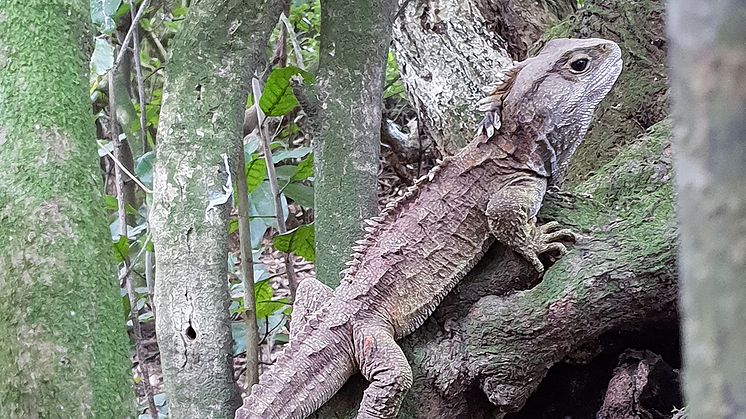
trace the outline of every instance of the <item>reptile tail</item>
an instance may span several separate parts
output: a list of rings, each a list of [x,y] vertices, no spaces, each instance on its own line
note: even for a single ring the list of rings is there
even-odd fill
[[[243,400],[243,406],[236,411],[235,419],[303,419],[318,409],[340,389],[354,372],[354,365],[350,354],[352,349],[349,330],[328,330],[324,340],[318,340],[320,333],[312,337],[308,334],[303,333],[292,339],[278,360],[265,372],[261,375],[259,383],[253,386],[251,394]]]

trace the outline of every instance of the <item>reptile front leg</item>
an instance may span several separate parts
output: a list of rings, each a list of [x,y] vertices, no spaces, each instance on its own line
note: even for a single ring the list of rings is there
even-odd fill
[[[526,258],[535,268],[539,272],[544,272],[544,267],[538,256],[543,253],[553,251],[563,255],[568,249],[559,241],[564,239],[575,240],[575,235],[570,229],[562,229],[558,222],[550,222],[540,227],[536,226],[536,215],[540,209],[547,185],[547,179],[526,174],[516,179],[495,193],[488,203],[486,211],[491,232],[495,238]]]
[[[384,327],[366,325],[354,332],[354,338],[357,362],[361,373],[370,383],[364,393],[358,413],[357,419],[395,419],[405,394],[412,385],[413,377],[411,368],[402,350],[395,341],[391,332]]]

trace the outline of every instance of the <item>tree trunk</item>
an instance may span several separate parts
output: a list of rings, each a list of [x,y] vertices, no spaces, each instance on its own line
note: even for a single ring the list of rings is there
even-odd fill
[[[229,301],[226,258],[227,218],[232,199],[224,195],[233,189],[223,156],[235,154],[241,138],[241,129],[251,73],[263,60],[268,39],[285,1],[222,1],[193,3],[183,28],[175,39],[173,58],[168,64],[154,175],[154,202],[151,218],[154,242],[158,256],[155,291],[155,304],[157,308],[157,332],[166,387],[172,416],[182,418],[231,418],[241,401],[233,377],[228,309]],[[234,157],[229,169],[234,176],[243,174],[243,168],[237,168]]]
[[[681,254],[684,355],[684,378],[690,418],[746,418],[746,288],[743,277],[746,267],[746,148],[746,9],[744,1],[719,1],[703,3],[690,0],[677,0],[669,3],[671,22],[669,30],[673,46],[671,60],[674,78],[674,107],[677,124],[675,150],[678,193],[677,198],[681,230]]]
[[[391,38],[391,26],[397,7],[397,0],[321,0],[322,8],[318,90],[319,102],[319,131],[315,144],[315,235],[317,276],[320,281],[335,288],[340,282],[339,273],[343,269],[356,239],[361,239],[362,220],[377,215],[377,178],[379,167],[381,111],[386,58]]]
[[[87,88],[91,33],[85,22],[90,21],[89,4],[84,1],[0,1],[0,238],[0,366],[0,402],[3,417],[23,418],[84,417],[121,418],[133,415],[127,341],[123,328],[122,305],[110,250],[111,242],[103,209],[100,178],[94,175],[98,170],[94,128]]]
[[[665,51],[660,1],[638,1],[634,7],[622,0],[611,2],[586,2],[586,7],[546,30],[545,37],[568,36],[599,36],[615,40],[623,46],[625,70],[612,94],[603,103],[592,128],[572,162],[568,194],[549,197],[540,215],[575,228],[584,238],[540,280],[523,260],[496,244],[476,269],[450,294],[424,326],[401,342],[414,370],[415,382],[403,404],[401,418],[482,418],[493,417],[528,418],[541,417],[519,412],[542,382],[549,369],[558,363],[588,363],[605,347],[599,343],[623,333],[637,334],[654,322],[675,337],[663,344],[676,347],[675,222],[673,218],[668,124],[661,123],[641,139],[637,135],[664,117],[666,82],[662,64]],[[405,40],[397,38],[397,53],[407,72],[457,72],[448,88],[458,89],[472,80],[471,66],[461,64],[442,69],[444,64],[453,63],[453,49],[419,49],[421,54],[437,54],[427,61],[406,58],[399,45],[441,35],[418,22],[397,22],[397,32],[403,25],[410,29]],[[352,418],[364,383],[357,377],[318,414],[320,418]],[[416,106],[427,106],[421,91],[426,84],[408,85]],[[424,113],[428,115],[455,111],[437,109],[450,103],[441,100]],[[601,408],[605,388],[600,388],[598,400],[585,402],[596,412]],[[530,42],[513,40],[502,49],[519,55],[521,49],[515,46]],[[455,10],[456,1],[440,3],[440,10]],[[449,92],[450,96],[467,97],[473,90]],[[478,20],[490,15],[473,6],[469,13],[482,13]],[[402,19],[426,16],[408,11]],[[553,417],[574,415],[566,408]],[[614,365],[610,365],[605,383],[609,383]],[[484,24],[497,28],[507,24],[494,22]],[[676,350],[668,362],[677,365]],[[474,59],[461,58],[458,63],[472,63]],[[496,14],[492,19],[508,19],[504,14]],[[459,35],[457,30],[448,30],[449,37]],[[413,0],[409,7],[425,7]],[[412,28],[422,32],[417,40]],[[480,39],[468,41],[480,46]],[[463,26],[447,24],[462,31]]]

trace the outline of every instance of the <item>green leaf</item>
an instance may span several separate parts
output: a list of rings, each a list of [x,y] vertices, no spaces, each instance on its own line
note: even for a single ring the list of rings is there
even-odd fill
[[[289,150],[283,150],[273,153],[272,159],[275,164],[283,160],[288,159],[299,159],[304,157],[312,152],[312,149],[309,147],[300,147]]]
[[[276,166],[275,169],[278,180],[283,181],[283,184],[290,182],[292,176],[296,173],[297,169],[297,165],[285,164],[280,166]]]
[[[249,196],[250,222],[251,238],[252,248],[256,249],[260,245],[265,233],[267,229],[276,227],[274,200],[268,181],[265,181]],[[284,194],[281,194],[281,200],[283,219],[287,219],[288,213],[287,202]]]
[[[274,290],[268,280],[263,280],[256,283],[255,284],[256,318],[262,318],[271,316],[278,310],[284,308],[287,304],[287,300],[281,300],[273,301],[272,298]]]
[[[127,238],[123,236],[119,236],[119,241],[113,242],[112,246],[114,258],[118,264],[119,263],[123,262],[125,257],[129,255],[129,242]]]
[[[305,180],[309,178],[314,175],[313,166],[314,161],[313,158],[313,154],[311,153],[304,159],[300,163],[297,167],[296,172],[291,176],[291,181],[301,181]]]
[[[180,5],[173,9],[172,13],[171,13],[174,18],[182,18],[186,16],[188,11],[188,8]]]
[[[118,201],[116,197],[109,195],[103,195],[103,199],[105,208],[108,210],[117,210],[118,208]]]
[[[313,187],[298,183],[290,183],[283,188],[283,194],[298,204],[306,208],[314,208],[314,192]]]
[[[118,200],[116,197],[109,195],[104,195],[103,198],[104,203],[104,207],[108,210],[113,211],[118,211]],[[133,207],[129,204],[125,204],[125,213],[128,215],[138,215],[138,211]]]
[[[109,35],[113,33],[116,28],[116,24],[113,18],[117,11],[122,0],[90,0],[91,21],[96,25],[100,32]]]
[[[288,299],[282,299],[278,300],[264,301],[257,300],[257,318],[270,317],[278,311],[288,307],[289,303]]]
[[[142,183],[147,187],[152,190],[152,185],[153,181],[152,172],[155,155],[154,151],[148,151],[136,160],[135,165],[135,174]]]
[[[130,316],[131,304],[128,296],[125,292],[125,295],[122,296],[122,300],[124,316],[126,320],[129,320]]]
[[[289,67],[278,68],[274,69],[268,78],[258,105],[267,116],[281,116],[286,114],[296,108],[299,104],[291,88],[290,80],[296,75],[300,75],[306,83],[314,83],[314,75],[296,67],[289,66]]]
[[[273,241],[273,246],[278,250],[288,253],[293,253],[311,262],[315,261],[314,239],[315,240],[313,223],[301,226],[282,235],[276,236]]]
[[[252,193],[254,191],[264,182],[267,172],[266,162],[264,158],[254,158],[246,164],[245,173],[248,193]]]
[[[113,67],[114,61],[114,50],[108,41],[98,38],[100,39],[96,39],[94,52],[91,58],[91,63],[90,65],[92,69],[97,75],[101,76],[105,74]]]
[[[125,16],[130,14],[130,10],[131,8],[129,3],[125,2],[120,5],[115,13],[112,17],[112,18],[115,22],[119,21],[119,19]]]
[[[238,231],[239,227],[239,224],[237,219],[232,219],[229,224],[229,227],[228,234],[231,235]]]

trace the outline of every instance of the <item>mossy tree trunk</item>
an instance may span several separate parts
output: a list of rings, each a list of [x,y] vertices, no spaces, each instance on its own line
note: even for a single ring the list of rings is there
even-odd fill
[[[675,150],[678,212],[681,223],[681,252],[680,263],[682,274],[681,294],[684,346],[684,375],[689,417],[718,419],[746,417],[746,286],[744,279],[746,267],[746,129],[746,2],[729,0],[704,3],[691,0],[678,0],[669,2],[670,20],[669,33],[672,40],[671,62],[674,78],[674,109],[677,124]]]
[[[379,166],[381,110],[386,59],[391,37],[392,22],[397,9],[397,0],[321,0],[322,9],[318,93],[319,98],[318,119],[319,130],[315,144],[315,230],[317,278],[333,288],[339,284],[339,274],[348,258],[355,241],[361,237],[363,219],[377,215],[377,178]]]
[[[111,243],[102,201],[102,185],[99,177],[94,125],[88,93],[88,62],[93,34],[86,25],[90,18],[88,1],[30,1],[0,0],[0,238],[0,366],[0,396],[1,416],[13,418],[85,418],[89,417],[120,418],[134,415],[134,407],[122,305],[110,249]]]
[[[242,136],[242,122],[252,71],[263,63],[268,38],[284,6],[284,0],[222,0],[213,2],[199,2],[192,5],[183,27],[175,39],[173,57],[167,68],[163,107],[160,120],[156,163],[154,169],[154,201],[151,219],[157,262],[155,299],[158,315],[156,324],[166,390],[169,396],[171,416],[181,418],[232,418],[241,401],[233,378],[227,271],[227,249],[228,213],[232,200],[214,200],[232,189],[223,156],[234,156]],[[229,169],[233,176],[244,175],[244,169],[236,167],[234,157]]]
[[[540,216],[555,220],[578,231],[583,236],[568,254],[539,279],[523,259],[495,244],[480,264],[459,284],[422,328],[401,342],[414,371],[414,384],[404,402],[400,418],[541,418],[529,411],[531,394],[542,392],[541,385],[547,374],[557,363],[572,366],[593,362],[596,355],[621,343],[606,344],[622,335],[638,336],[653,324],[665,331],[666,341],[658,343],[669,348],[676,366],[676,304],[675,221],[673,215],[669,124],[654,125],[665,117],[666,78],[662,63],[665,53],[661,1],[617,2],[586,1],[586,6],[561,20],[532,18],[531,22],[557,22],[543,36],[599,36],[615,40],[622,46],[626,68],[611,95],[606,98],[586,139],[570,166],[583,168],[569,179],[564,193],[548,197]],[[563,397],[557,410],[549,411],[550,400],[532,411],[553,417],[574,416],[581,408],[593,415],[599,410],[614,365],[610,365],[605,384],[590,390],[587,397]],[[353,418],[363,384],[358,376],[317,414],[319,418]],[[453,66],[444,70],[468,80],[474,67],[465,60],[448,59],[455,50],[445,47],[443,59],[407,60],[407,71],[418,75],[442,70],[418,64],[430,62]],[[430,22],[433,15],[406,12],[404,19],[423,19],[395,25],[421,31],[420,38],[445,36],[420,22]],[[518,58],[523,45],[542,41],[541,32],[531,31],[526,37],[514,37],[502,47]],[[504,13],[489,14],[485,9],[471,8],[477,19],[507,19]],[[432,109],[442,115],[458,111],[440,108],[449,102],[439,102]],[[538,15],[515,13],[509,25],[519,26],[518,17]],[[556,13],[550,2],[542,2],[545,12]],[[494,28],[507,27],[504,21],[487,23]],[[543,392],[557,396],[565,394],[554,388]],[[397,45],[414,42],[412,38],[396,40]],[[466,98],[472,91],[448,93]],[[424,7],[423,2],[411,1],[408,7]],[[450,86],[469,86],[458,79]],[[455,10],[456,5],[442,6],[440,10]],[[417,99],[416,104],[427,107],[427,101]],[[649,127],[653,128],[645,137],[638,137]]]

